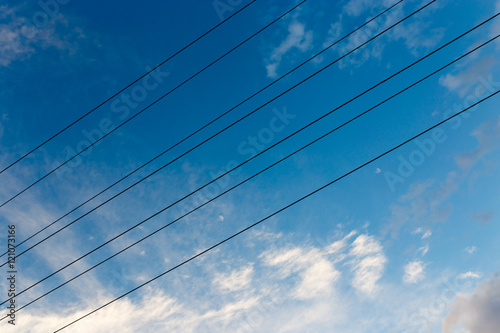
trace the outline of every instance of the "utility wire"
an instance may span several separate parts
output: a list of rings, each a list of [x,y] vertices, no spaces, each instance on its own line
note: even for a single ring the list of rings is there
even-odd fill
[[[115,182],[91,197],[73,209],[51,223],[44,227],[21,242],[15,247],[17,247],[23,244],[73,212],[80,208],[102,194],[130,176],[151,163],[168,152],[193,136],[235,109],[244,103],[279,81],[304,65],[308,62],[317,57],[330,48],[359,30],[405,0],[401,0],[390,7],[389,7],[376,16],[367,21],[367,22],[351,32],[328,46],[307,60],[280,77],[241,102],[224,113],[220,115],[208,123],[167,149],[144,164],[130,172]],[[146,176],[144,180],[154,174],[153,173]],[[4,252],[0,257],[5,255],[9,252]]]
[[[361,117],[415,86],[440,72],[455,63],[497,39],[500,35],[498,35],[470,51],[453,61],[435,71],[395,94],[353,118],[331,130],[323,135],[274,163],[246,179],[195,208],[171,222],[151,233],[104,260],[82,272],[64,283],[45,293],[41,296],[22,307],[18,311],[27,306],[35,302],[49,294],[74,280],[115,257],[141,242],[201,208],[229,192],[268,170],[310,146],[328,136],[357,119]],[[172,206],[170,206],[145,219],[145,220],[110,240],[106,243],[82,256],[36,283],[18,293],[16,297],[20,295],[54,275],[87,256],[103,246],[150,219]],[[262,152],[263,153],[298,133],[295,132]],[[212,181],[216,181],[228,173],[241,166],[240,165],[217,178]],[[341,105],[323,116],[324,117],[342,107]],[[317,120],[302,128],[300,131],[314,124]],[[9,299],[0,304],[2,305],[10,300]],[[209,185],[210,183],[203,186],[202,188]],[[407,69],[415,63],[405,68]]]
[[[98,311],[124,297],[178,268],[203,255],[245,232],[251,229],[272,217],[310,197],[360,169],[370,164],[397,149],[405,145],[442,124],[459,115],[477,105],[492,97],[500,92],[498,89],[497,91],[467,108],[453,115],[420,133],[363,164],[337,178],[323,186],[313,191],[275,212],[247,227],[204,250],[175,266],[151,279],[99,307],[58,329],[54,333],[59,332]]]
[[[0,205],[0,208],[8,203],[46,178],[78,156],[84,152],[89,149],[102,140],[132,120],[143,112],[147,110],[172,92],[174,90],[171,90],[161,97],[153,102],[137,113],[126,120],[109,132],[105,134],[101,137],[79,152],[75,155],[70,158],[34,182]],[[402,2],[403,0],[399,1]]]
[[[364,45],[386,32],[431,4],[438,0],[434,0],[429,3],[380,33],[354,49],[321,69],[293,86],[246,115],[226,127],[197,145],[169,162],[149,175],[147,177],[151,176],[189,153],[236,124],[270,103],[298,86],[319,73],[335,63],[339,61],[360,48]],[[115,195],[73,221],[61,228],[51,234],[17,255],[16,257],[20,256],[56,234],[93,212],[129,189],[145,180],[147,178],[143,178]],[[1,267],[7,263],[5,263],[0,266]]]
[[[252,0],[246,5],[228,17],[194,40],[182,48],[153,68],[126,86],[111,96],[94,108],[83,115],[43,142],[13,162],[9,165],[0,170],[0,174],[9,169],[16,164],[35,151],[40,148],[53,139],[77,123],[108,102],[133,85],[170,60],[179,54],[223,24],[239,13],[244,10],[257,0]]]
[[[107,133],[84,149],[79,152],[28,186],[6,201],[0,205],[0,209],[2,207],[46,178],[78,156],[114,132],[149,108],[154,105],[203,72],[228,55],[275,23],[308,0],[304,0],[264,27],[234,47],[187,79],[163,95],[158,99],[119,125],[109,132]]]

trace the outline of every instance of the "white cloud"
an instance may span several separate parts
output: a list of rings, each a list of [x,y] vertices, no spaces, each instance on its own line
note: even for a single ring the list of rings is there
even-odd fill
[[[392,38],[395,40],[403,40],[407,48],[414,56],[418,56],[421,52],[425,52],[433,48],[443,39],[445,32],[445,28],[439,28],[429,29],[426,20],[420,18],[410,23],[404,23],[395,27],[391,34]]]
[[[424,246],[419,248],[418,251],[419,252],[420,252],[422,256],[424,256],[428,253],[429,249],[429,245],[428,244]]]
[[[341,36],[343,30],[341,22],[340,21],[330,25],[330,28],[327,34],[327,38],[323,44],[323,48],[325,48],[336,42]]]
[[[353,287],[364,294],[371,295],[378,291],[378,283],[384,271],[387,259],[383,253],[383,249],[379,242],[375,240],[372,236],[360,235],[356,239],[352,244],[350,255],[356,257],[351,262],[353,273],[354,275],[352,283]]]
[[[459,278],[462,279],[479,279],[481,276],[481,274],[476,272],[472,272],[470,271],[459,275]]]
[[[71,30],[67,30],[67,19],[59,13],[52,18],[49,23],[42,26],[36,27],[29,21],[29,18],[18,16],[19,7],[9,7],[5,5],[0,7],[0,12],[2,12],[2,19],[6,22],[0,25],[0,66],[9,66],[13,61],[20,60],[24,60],[36,53],[38,49],[45,49],[53,47],[60,51],[66,51],[73,55],[77,48],[75,41],[86,37],[78,27]]]
[[[477,247],[473,246],[470,246],[466,248],[463,250],[469,254],[472,254],[476,252],[477,251]]]
[[[498,275],[493,278],[480,284],[471,295],[459,295],[453,303],[450,312],[443,322],[443,333],[449,333],[456,332],[455,328],[461,328],[470,333],[498,333],[500,328],[500,279]]]
[[[333,267],[332,263],[325,259],[321,259],[313,264],[303,272],[301,277],[302,279],[296,290],[295,297],[299,299],[311,299],[321,297],[329,297],[332,292],[334,283],[337,281],[340,276],[340,272]]]
[[[354,230],[340,240],[334,242],[327,246],[326,246],[324,250],[325,254],[334,254],[339,255],[339,251],[340,253],[348,244],[348,240],[353,237],[358,233]]]
[[[486,156],[500,147],[500,117],[496,117],[485,121],[473,130],[471,136],[474,137],[477,143],[476,148],[467,152],[459,154],[455,157],[455,162],[459,168],[448,172],[445,179],[441,181],[430,179],[412,184],[407,192],[399,197],[398,202],[391,205],[390,208],[392,214],[390,221],[385,228],[384,232],[392,232],[392,237],[396,238],[400,230],[403,226],[433,222],[442,222],[447,220],[451,212],[453,207],[450,202],[452,195],[456,193],[465,180],[469,177],[471,169]],[[483,221],[488,220],[489,216],[482,216]]]
[[[494,75],[499,73],[494,73],[494,69],[498,67],[499,58],[494,56],[484,56],[478,60],[480,51],[476,51],[465,65],[457,65],[456,74],[448,74],[440,78],[439,83],[452,91],[457,92],[462,99],[467,94],[472,94],[474,89],[474,94],[477,98],[479,95],[484,94],[486,89],[490,93],[494,92],[491,85],[476,87],[474,86],[479,82],[484,82],[487,77],[491,83]],[[489,35],[490,38],[496,37],[500,32],[500,23],[497,19],[490,24]],[[496,1],[494,13],[498,13],[500,10],[500,3]],[[470,46],[470,49],[479,46],[479,41]],[[500,41],[497,37],[496,41],[497,49],[500,45]]]
[[[417,235],[418,234],[422,234],[421,239],[426,239],[432,236],[432,231],[429,229],[424,232],[424,230],[420,227],[413,231],[413,234]]]
[[[500,117],[498,117],[493,119],[486,121],[476,128],[475,128],[471,134],[477,141],[477,146],[475,149],[463,154],[460,154],[456,159],[457,164],[464,169],[470,169],[480,160],[489,153],[499,148],[500,144]]]
[[[230,291],[228,292],[238,291],[247,288],[251,284],[252,280],[252,276],[254,271],[252,266],[247,266],[240,269],[234,270],[228,274],[217,274],[216,278],[211,282],[215,285],[222,291],[225,292]]]
[[[425,274],[424,269],[425,271],[425,265],[420,261],[412,261],[405,265],[404,267],[404,271],[403,282],[407,284],[414,284],[420,281],[424,278]]]
[[[218,310],[210,310],[206,313],[202,315],[200,319],[206,320],[208,319],[217,321],[221,321],[226,323],[233,319],[237,314],[241,314],[259,305],[259,297],[253,297],[246,299],[240,300],[236,302],[226,304]]]
[[[422,239],[426,239],[430,237],[432,234],[431,230],[427,230],[422,236]]]
[[[265,252],[262,256],[265,264],[270,266],[287,265],[294,265],[300,263],[300,264],[309,259],[315,259],[311,258],[306,259],[306,256],[310,256],[311,252],[308,253],[303,249],[299,247],[289,249],[282,249],[274,251],[269,251]]]
[[[382,247],[378,241],[371,236],[366,235],[362,235],[358,236],[352,244],[351,255],[358,256],[358,257],[365,256],[371,254],[378,254],[382,252]]]
[[[376,59],[381,60],[384,49],[386,44],[396,41],[402,41],[404,45],[412,54],[416,56],[433,48],[444,37],[445,29],[441,28],[429,28],[429,21],[425,15],[429,15],[439,7],[437,6],[432,6],[410,21],[405,22],[393,27],[382,36],[372,41],[353,54],[339,62],[339,67],[354,66],[358,67],[362,65],[370,59]],[[364,43],[400,20],[410,13],[405,13],[404,6],[398,5],[389,12],[369,24],[349,37],[345,43],[337,48],[338,55],[343,55]],[[377,12],[383,8],[388,8],[397,1],[350,0],[343,8],[343,12],[348,15],[340,15],[338,24],[332,25],[327,38],[324,44],[325,46],[331,44],[343,29],[344,21],[348,20],[350,16],[359,16],[364,13],[370,12],[368,17],[372,17],[375,10]]]
[[[71,326],[67,330],[71,332],[93,332],[100,333],[116,331],[127,333],[140,331],[144,332],[167,331],[175,330],[184,327],[186,332],[190,332],[189,323],[184,323],[179,318],[175,318],[178,314],[182,313],[181,317],[186,317],[187,311],[174,300],[159,293],[155,295],[149,293],[142,302],[134,303],[127,299],[120,300],[85,319]],[[51,312],[50,314],[25,312],[19,314],[15,326],[3,324],[5,332],[29,332],[33,333],[54,331],[92,310],[81,304],[60,312]],[[145,321],[149,324],[144,325]]]
[[[490,73],[498,61],[492,57],[484,57],[479,60],[474,62],[466,69],[460,68],[460,71],[456,74],[447,74],[440,77],[439,82],[442,86],[446,87],[448,90],[457,92],[461,98],[472,92],[472,89],[476,87],[480,78],[484,78]]]
[[[305,52],[311,47],[313,36],[312,31],[306,29],[304,24],[295,19],[288,25],[288,34],[285,40],[282,41],[279,46],[274,49],[266,62],[267,77],[274,78],[278,77],[277,70],[281,63],[283,57],[291,51],[291,50],[296,49],[301,52]]]
[[[355,265],[354,270],[354,278],[352,284],[357,290],[366,294],[370,295],[378,291],[378,282],[382,276],[387,260],[385,256],[381,255],[375,256],[369,256],[364,258]]]
[[[373,236],[365,235],[360,235],[352,242],[348,253],[344,255],[344,249],[347,250],[348,240],[358,233],[354,230],[341,239],[323,247],[323,249],[298,247],[270,250],[260,255],[265,265],[280,268],[277,272],[281,280],[299,272],[300,280],[294,296],[299,299],[306,299],[329,295],[334,291],[333,287],[336,281],[341,278],[341,273],[335,269],[334,263],[350,258],[346,263],[351,266],[352,278],[351,285],[358,291],[366,295],[372,295],[379,289],[378,282],[381,278],[387,261],[381,245]]]

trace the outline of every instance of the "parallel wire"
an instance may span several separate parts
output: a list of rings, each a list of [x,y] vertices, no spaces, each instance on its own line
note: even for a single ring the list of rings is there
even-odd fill
[[[62,219],[75,211],[91,201],[138,171],[151,163],[168,152],[218,120],[260,93],[290,74],[332,47],[359,30],[404,1],[405,0],[401,0],[389,7],[376,16],[367,21],[367,22],[351,32],[328,46],[321,51],[277,79],[259,90],[255,93],[227,111],[184,138],[144,164],[130,172],[115,182],[91,197],[73,209],[49,224],[19,243],[16,247],[20,246]],[[152,173],[143,178],[145,179],[153,175],[155,173]],[[4,252],[0,257],[5,255],[9,252]]]
[[[438,127],[440,125],[476,106],[499,93],[500,90],[497,91],[468,107],[418,134],[398,145],[370,160],[319,188],[313,191],[273,213],[245,228],[193,256],[177,265],[123,294],[116,298],[93,310],[75,320],[56,330],[54,333],[59,332],[83,319],[115,302],[154,281],[180,267],[201,256],[225,243],[234,238],[251,229],[272,217],[310,197],[364,167],[383,157],[423,135]]]
[[[161,170],[212,139],[228,129],[251,115],[262,108],[295,88],[316,75],[352,53],[356,51],[371,41],[375,39],[402,22],[411,17],[437,0],[433,0],[417,10],[370,39],[365,42],[321,69],[280,94],[238,120],[227,126],[215,134],[206,139],[197,145],[169,162],[146,177],[133,184],[102,203],[83,215],[69,223],[33,245],[16,256],[16,258],[22,255],[38,245],[91,213],[131,188],[145,180],[148,177],[153,175]],[[0,267],[4,266],[7,263],[3,263]]]
[[[104,263],[115,257],[148,238],[173,224],[229,192],[254,178],[310,146],[335,132],[345,126],[396,97],[415,86],[433,76],[469,55],[497,39],[500,35],[498,35],[489,40],[435,71],[374,106],[340,125],[295,151],[267,167],[223,192],[162,227],[126,247],[113,255],[89,268],[67,281],[28,303],[18,310],[18,311],[26,307],[76,279]],[[103,246],[150,219],[156,216],[173,205],[173,204],[151,216],[123,233],[110,240],[106,243],[82,256],[36,283],[18,293],[16,297],[20,295],[54,275],[87,256]],[[307,125],[298,131],[281,140],[281,141],[266,149],[263,153],[284,141],[323,118],[339,109],[355,99],[351,99],[350,101],[334,109],[320,118]],[[429,56],[428,55],[421,59],[383,81],[384,82],[419,62]],[[217,180],[240,166],[238,166],[215,179],[212,182]],[[433,54],[444,47],[441,47],[430,53]],[[10,299],[0,304],[2,305],[10,300]],[[207,187],[209,183],[200,188]],[[362,95],[358,95],[357,98]],[[450,43],[444,44],[449,45]]]
[[[53,139],[74,125],[111,100],[151,73],[170,60],[179,54],[204,37],[239,13],[244,10],[252,4],[258,0],[252,0],[246,5],[222,21],[200,36],[191,42],[150,70],[123,88],[117,92],[100,104],[77,119],[55,134],[50,137],[46,140],[4,168],[5,169],[0,170],[0,174],[9,169],[16,164],[35,151],[40,148]]]
[[[119,125],[85,148],[34,182],[3,203],[0,206],[0,208],[7,204],[34,186],[52,174],[59,169],[102,140],[145,111],[175,91],[212,66],[224,58],[228,55],[275,23],[308,0],[304,0],[264,27],[243,41],[203,68],[163,95],[158,99]]]

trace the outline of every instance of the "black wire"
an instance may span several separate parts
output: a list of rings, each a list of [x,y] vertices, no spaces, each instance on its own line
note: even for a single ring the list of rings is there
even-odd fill
[[[0,205],[0,208],[5,205],[49,176],[63,166],[102,140],[106,137],[111,134],[136,117],[164,98],[169,95],[188,82],[234,51],[238,48],[257,35],[286,15],[308,0],[303,0],[302,2],[292,8],[275,20],[267,25],[221,56],[175,87],[163,95],[158,99],[113,129],[91,144],[87,147],[70,158],[46,174]]]
[[[71,123],[61,130],[37,146],[27,153],[22,156],[0,171],[0,175],[1,174],[44,145],[90,114],[108,102],[133,85],[164,64],[179,54],[205,36],[245,9],[257,0],[252,0],[252,1],[225,19],[197,38],[193,41],[188,44],[153,68],[126,86],[120,90],[100,104],[85,114]]]
[[[137,168],[106,188],[93,196],[56,220],[49,224],[18,244],[17,244],[16,248],[32,238],[45,230],[54,224],[75,211],[105,192],[130,176],[151,163],[171,150],[202,130],[234,109],[234,108],[216,118],[180,141],[152,159],[148,161],[148,162]],[[305,0],[300,3],[267,25],[259,31],[219,58],[190,78],[190,79],[197,75],[222,58],[265,29],[289,13],[308,0]],[[0,257],[5,255],[9,252],[4,252]],[[184,81],[181,85],[185,83],[188,81]],[[145,177],[148,178],[149,176]],[[3,203],[6,204],[7,202]]]
[[[26,307],[76,279],[118,255],[178,221],[194,212],[229,192],[254,178],[310,146],[371,111],[379,107],[399,95],[450,66],[500,37],[498,34],[497,36],[480,45],[458,58],[421,79],[381,102],[346,122],[338,126],[297,150],[267,167],[262,170],[211,199],[174,220],[123,249],[113,255],[98,263],[53,289],[47,292],[18,309],[18,311]],[[170,206],[160,211],[139,223],[125,232],[115,237],[99,247],[91,251],[56,271],[43,279],[20,292],[15,296],[17,297],[28,290],[80,260],[92,253],[101,247],[114,240],[136,227],[159,214],[173,205]],[[291,137],[300,131],[314,124],[317,120],[278,142],[260,153],[263,153]],[[236,167],[211,182],[215,181],[239,167],[242,165]],[[323,117],[337,110],[343,106],[339,106],[323,116]],[[207,186],[211,183],[208,183],[196,191]],[[414,63],[404,69],[406,70],[416,63]],[[10,300],[10,299],[0,304],[2,305]],[[423,58],[418,61],[419,62],[425,58]]]
[[[210,140],[246,118],[270,103],[298,86],[319,73],[347,56],[381,35],[392,28],[425,8],[437,0],[433,0],[427,4],[390,27],[370,39],[349,52],[298,83],[259,107],[226,127],[210,137],[166,164],[149,175],[148,177],[153,175],[177,160],[181,158]],[[129,189],[145,180],[145,177],[102,203],[83,215],[71,222],[22,252],[16,256],[16,258],[20,256],[56,234],[93,212]],[[3,263],[0,267],[4,266],[7,263]]]
[[[107,306],[128,295],[148,284],[156,280],[174,270],[186,264],[200,256],[214,249],[263,222],[272,217],[293,206],[311,196],[330,186],[360,169],[370,164],[406,144],[427,133],[440,125],[457,116],[486,100],[492,97],[500,92],[499,90],[492,94],[463,110],[453,115],[433,126],[418,134],[398,145],[350,171],[308,194],[275,212],[247,227],[217,243],[168,270],[138,286],[92,311],[62,327],[53,332],[59,332],[66,328],[83,319]]]
[[[145,111],[165,97],[172,91],[170,91],[134,115],[94,142],[75,155],[64,162],[57,167],[46,174],[14,196],[5,202],[0,205],[0,209],[2,207],[26,191],[53,173],[90,148],[126,124],[140,114]],[[247,101],[247,99],[237,105],[231,109],[221,116],[214,120],[214,121],[233,110],[235,108]],[[198,132],[193,133],[189,136],[174,146],[169,149],[169,150],[187,139],[191,136]],[[390,8],[392,7],[405,0],[401,0]],[[357,29],[357,30],[364,26],[370,22],[366,22],[364,25]],[[281,78],[273,82],[274,84],[281,79]],[[209,125],[210,123],[201,128],[200,130]],[[249,99],[253,97],[253,94]]]

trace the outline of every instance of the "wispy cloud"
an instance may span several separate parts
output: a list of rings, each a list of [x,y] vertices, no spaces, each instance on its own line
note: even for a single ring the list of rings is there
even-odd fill
[[[463,273],[459,275],[459,279],[479,279],[481,276],[481,274],[476,272],[468,271],[470,272]]]
[[[471,93],[471,89],[476,88],[477,84],[478,78],[482,77],[483,78],[488,76],[488,74],[492,72],[492,69],[498,61],[492,57],[484,57],[479,60],[472,63],[464,69],[463,67],[459,67],[456,74],[447,74],[440,77],[439,82],[442,86],[446,87],[448,90],[457,92],[460,97],[464,97]]]
[[[484,225],[492,221],[493,218],[495,214],[493,211],[480,211],[473,213],[472,218],[476,221],[482,225]]]
[[[424,246],[419,248],[418,251],[419,252],[420,252],[422,256],[424,256],[428,253],[429,249],[429,245],[428,244]]]
[[[430,237],[432,234],[431,230],[427,230],[422,236],[422,239],[426,239]]]
[[[391,232],[393,238],[398,237],[400,229],[404,227],[413,229],[415,224],[420,225],[432,222],[439,222],[446,221],[451,213],[453,208],[451,201],[452,197],[460,188],[466,180],[471,178],[471,170],[482,160],[489,154],[499,149],[500,127],[500,117],[496,117],[485,121],[474,129],[471,135],[476,140],[476,148],[456,155],[455,160],[457,168],[451,170],[447,173],[445,178],[440,181],[436,179],[429,179],[422,181],[418,181],[410,185],[409,189],[399,197],[396,203],[392,204],[390,208],[391,212],[390,222],[385,228],[384,232]],[[418,228],[412,233],[422,233],[422,239],[429,238],[432,234],[429,228],[424,232],[422,228]]]
[[[313,34],[312,30],[307,30],[305,24],[300,22],[295,18],[288,26],[288,35],[278,46],[272,50],[271,54],[266,61],[267,77],[274,78],[278,77],[277,71],[284,57],[289,55],[292,57],[294,56],[293,51],[297,50],[300,52],[305,52],[312,46]]]
[[[429,28],[425,18],[419,18],[410,23],[406,23],[396,26],[391,36],[395,40],[402,40],[405,44],[407,48],[414,56],[418,56],[432,49],[443,39],[446,29],[444,28]]]
[[[491,152],[498,149],[500,146],[500,117],[498,117],[485,122],[476,128],[471,134],[477,141],[477,147],[469,152],[461,154],[456,158],[457,164],[464,169],[470,169],[480,160],[485,156]]]
[[[426,239],[432,236],[432,231],[429,229],[425,231],[420,227],[413,232],[413,234],[422,234],[421,239]]]
[[[419,261],[412,261],[405,265],[404,267],[404,271],[403,282],[407,284],[414,284],[422,280],[425,276],[425,265],[423,262]]]
[[[320,297],[329,297],[333,291],[334,283],[340,278],[340,272],[336,270],[331,262],[325,259],[321,259],[305,270],[301,275],[301,281],[296,290],[295,297],[299,299],[312,299]]]
[[[0,66],[7,67],[14,61],[27,59],[42,49],[54,48],[60,51],[65,51],[74,54],[78,48],[77,40],[87,38],[79,27],[70,27],[68,19],[59,13],[51,19],[50,23],[35,27],[26,17],[21,16],[20,11],[20,7],[9,7],[7,4],[0,7],[2,14],[0,18],[3,22],[0,26]]]
[[[359,235],[352,244],[350,254],[351,256],[355,257],[351,262],[354,277],[352,283],[353,287],[359,291],[368,295],[374,294],[378,289],[378,282],[382,276],[388,259],[385,256],[381,245],[374,237],[366,235]]]
[[[469,254],[472,254],[476,252],[477,251],[477,247],[473,246],[470,246],[466,248],[463,250]]]
[[[228,274],[218,274],[212,283],[216,286],[223,292],[227,292],[238,291],[247,288],[251,284],[252,280],[253,271],[253,267],[251,265],[249,266],[234,270]]]

